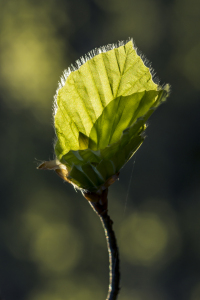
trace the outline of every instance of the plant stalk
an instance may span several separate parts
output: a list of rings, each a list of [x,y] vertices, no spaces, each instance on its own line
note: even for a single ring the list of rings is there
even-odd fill
[[[107,246],[109,255],[109,285],[108,294],[106,300],[116,300],[120,290],[119,283],[120,285],[120,277],[119,262],[120,264],[119,257],[119,252],[116,239],[115,234],[112,227],[113,223],[113,222],[105,210],[101,213],[100,214],[99,206],[98,204],[98,209],[95,204],[91,202],[89,202],[92,207],[94,210],[98,215],[99,216],[102,223],[104,229],[107,242]]]
[[[119,253],[116,239],[115,234],[112,227],[113,222],[110,218],[108,214],[107,214],[100,216],[101,221],[104,229],[107,242],[108,251],[109,255],[109,286],[107,298],[106,300],[113,300],[117,299],[118,294],[120,290],[119,284],[120,282],[119,260]]]

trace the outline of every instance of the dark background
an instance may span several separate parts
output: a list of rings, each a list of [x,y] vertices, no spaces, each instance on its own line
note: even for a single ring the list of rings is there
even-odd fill
[[[150,119],[145,142],[137,153],[121,171],[120,180],[111,187],[109,193],[109,213],[113,219],[121,255],[121,270],[122,274],[120,300],[200,300],[200,151],[200,101],[199,96],[200,84],[200,4],[199,0],[57,0],[40,1],[16,0],[0,0],[0,86],[1,154],[0,158],[1,172],[0,225],[0,286],[2,299],[9,300],[100,300],[106,298],[108,282],[108,258],[104,234],[99,220],[81,194],[65,183],[53,172],[35,170],[39,161],[53,159],[53,145],[54,133],[52,115],[52,102],[62,71],[82,55],[96,47],[133,37],[137,46],[151,62],[162,83],[170,83],[172,87],[171,95],[167,102],[160,107]]]

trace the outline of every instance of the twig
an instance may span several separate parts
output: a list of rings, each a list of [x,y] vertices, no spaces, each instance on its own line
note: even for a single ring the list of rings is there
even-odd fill
[[[109,216],[110,215],[105,214],[105,215],[100,216],[101,222],[102,222],[105,233],[109,255],[109,271],[110,269],[109,276],[109,288],[107,298],[107,300],[116,300],[120,289],[119,284],[120,280],[119,261],[119,253],[117,245],[117,243],[114,231],[113,232],[112,225],[113,223]]]
[[[105,210],[101,213],[100,214],[99,206],[98,204],[98,209],[94,203],[90,202],[90,204],[94,210],[98,215],[99,216],[102,223],[104,229],[107,242],[108,251],[109,255],[109,285],[108,294],[106,300],[116,300],[120,289],[119,285],[120,281],[119,260],[119,253],[116,239],[115,234],[112,227],[113,223],[109,216]]]

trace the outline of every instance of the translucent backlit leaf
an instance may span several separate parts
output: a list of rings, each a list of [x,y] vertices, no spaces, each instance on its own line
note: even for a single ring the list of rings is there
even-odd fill
[[[57,97],[57,109],[55,117],[55,125],[58,141],[55,150],[59,159],[70,150],[79,150],[79,132],[89,136],[91,129],[99,116],[101,115],[105,107],[114,99],[120,96],[128,96],[140,92],[152,90],[157,90],[157,86],[153,81],[149,68],[145,66],[141,58],[137,54],[131,41],[120,47],[111,50],[104,53],[100,53],[87,61],[75,71],[70,73],[63,87],[59,89]],[[107,49],[101,49],[102,52]]]
[[[145,129],[147,120],[153,112],[168,96],[169,86],[161,87],[154,82],[149,68],[144,63],[142,59],[137,53],[131,40],[125,44],[121,42],[117,46],[111,45],[94,50],[85,57],[76,62],[77,66],[64,73],[64,77],[60,86],[57,92],[55,106],[55,126],[57,137],[57,142],[55,148],[57,159],[55,168],[62,171],[67,167],[67,173],[66,178],[78,187],[90,191],[98,191],[110,180],[108,179],[117,174],[123,166],[131,157],[143,142]]]

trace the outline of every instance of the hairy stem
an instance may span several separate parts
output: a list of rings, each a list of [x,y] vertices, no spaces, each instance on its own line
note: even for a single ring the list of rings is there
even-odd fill
[[[116,300],[120,289],[119,284],[120,280],[119,261],[119,253],[117,245],[117,243],[114,231],[113,232],[112,226],[113,222],[107,214],[103,214],[105,215],[100,216],[101,222],[102,222],[106,237],[109,256],[109,271],[110,269],[109,276],[109,288],[107,298],[107,300]]]
[[[112,227],[113,223],[113,222],[105,210],[101,215],[97,210],[94,205],[90,202],[91,205],[95,211],[99,216],[102,223],[104,229],[107,242],[108,251],[109,255],[109,285],[108,294],[106,300],[116,300],[120,289],[119,285],[120,281],[119,260],[119,253],[116,239],[115,234]]]

